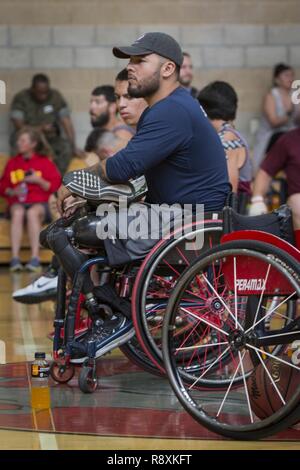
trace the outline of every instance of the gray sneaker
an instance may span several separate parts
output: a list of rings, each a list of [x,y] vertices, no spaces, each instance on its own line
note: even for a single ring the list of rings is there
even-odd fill
[[[17,257],[15,257],[11,259],[10,266],[9,268],[11,272],[15,272],[22,271],[24,268],[19,258]]]
[[[31,272],[40,272],[41,270],[41,266],[39,258],[35,257],[34,257],[25,265],[25,269]]]

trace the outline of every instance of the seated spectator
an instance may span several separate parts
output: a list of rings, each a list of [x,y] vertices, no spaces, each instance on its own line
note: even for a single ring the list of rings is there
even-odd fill
[[[90,107],[89,111],[91,119],[91,125],[95,128],[105,129],[117,133],[115,134],[120,138],[124,140],[124,147],[134,134],[134,132],[132,128],[124,123],[118,116],[117,111],[117,107],[114,87],[110,85],[97,86],[92,92],[90,102]]]
[[[13,132],[10,139],[13,153],[17,150],[16,145],[17,132],[25,126],[30,126],[43,133],[52,150],[54,161],[61,173],[64,174],[67,169],[71,158],[75,154],[82,157],[81,151],[76,148],[74,130],[70,116],[70,111],[64,98],[57,90],[50,88],[50,82],[48,77],[43,74],[38,74],[33,77],[31,87],[21,91],[14,96],[11,106],[11,118],[13,125]],[[67,138],[62,136],[61,129],[62,128]]]
[[[292,208],[294,225],[296,230],[300,230],[300,151],[300,127],[283,135],[274,145],[268,153],[257,174],[253,186],[253,194],[249,214],[252,215],[259,215],[267,212],[267,207],[264,201],[264,198],[268,190],[273,177],[281,170],[285,171],[288,191],[288,205]],[[300,238],[298,244],[300,247]]]
[[[229,177],[233,192],[238,193],[239,205],[239,211],[245,212],[248,197],[251,192],[250,186],[251,182],[252,169],[248,145],[244,138],[235,128],[233,123],[236,117],[238,98],[236,93],[232,86],[225,82],[221,81],[215,81],[203,88],[198,95],[198,100],[220,137],[226,154]]]
[[[180,68],[179,83],[180,81],[181,86],[188,90],[193,98],[197,98],[197,96],[199,92],[196,88],[192,86],[193,76],[193,65],[191,57],[189,53],[187,52],[183,52],[183,62]]]
[[[85,153],[85,157],[84,161],[85,165],[83,167],[87,166],[91,166],[96,164],[99,163],[99,158],[95,151],[99,137],[105,132],[105,129],[99,128],[94,128],[87,137],[84,149]]]
[[[85,150],[86,154],[83,167],[88,167],[99,163],[100,156],[106,156],[104,155],[99,155],[99,145],[100,149],[104,149],[104,153],[107,145],[108,145],[110,149],[111,140],[114,144],[115,152],[119,150],[124,147],[124,140],[118,137],[118,133],[99,128],[94,128],[90,133],[87,138],[84,150]]]
[[[11,221],[11,231],[12,259],[10,265],[10,271],[20,271],[23,267],[20,261],[19,255],[25,219],[27,223],[27,230],[29,238],[31,250],[31,259],[25,268],[31,271],[37,271],[40,269],[39,250],[39,235],[42,225],[48,218],[48,202],[49,196],[59,188],[61,181],[60,175],[55,165],[46,155],[47,150],[40,135],[36,130],[28,128],[24,128],[17,134],[17,142],[18,154],[9,160],[4,170],[3,176],[0,181],[0,194],[6,198],[8,203],[8,210]]]
[[[293,67],[280,63],[274,66],[273,75],[273,86],[264,98],[263,107],[263,113],[256,136],[256,142],[254,146],[253,156],[254,168],[256,174],[265,156],[269,151],[279,137],[300,124],[300,109],[292,103],[291,97],[292,91],[291,87],[295,77]]]
[[[117,107],[119,113],[124,122],[130,127],[132,131],[132,135],[136,134],[135,133],[138,122],[142,114],[148,106],[148,105],[144,98],[136,98],[129,95],[128,88],[128,69],[123,69],[117,74],[115,81],[115,95]]]
[[[86,140],[85,147],[84,146],[85,154],[85,158],[83,162],[82,168],[92,166],[99,163],[98,144],[100,140],[101,144],[105,143],[110,140],[109,137],[115,135],[117,140],[118,140],[119,144],[116,148],[116,152],[124,147],[124,140],[118,137],[117,133],[112,132],[105,129],[100,128],[96,128],[91,131]]]

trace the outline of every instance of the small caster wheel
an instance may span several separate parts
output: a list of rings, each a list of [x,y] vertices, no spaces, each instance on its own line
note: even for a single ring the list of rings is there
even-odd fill
[[[75,367],[71,364],[60,364],[56,362],[53,362],[50,368],[50,374],[53,379],[54,380],[59,383],[66,383],[70,381],[73,377],[75,372]]]
[[[98,380],[96,374],[95,368],[88,366],[83,366],[81,370],[78,378],[78,382],[80,390],[84,393],[94,393],[98,386]]]

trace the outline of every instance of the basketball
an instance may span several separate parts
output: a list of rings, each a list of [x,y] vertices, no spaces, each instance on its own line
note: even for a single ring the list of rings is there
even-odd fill
[[[282,401],[279,396],[266,370],[261,363],[259,364],[248,378],[247,385],[252,410],[259,419],[264,419],[270,416],[280,409],[283,405]],[[300,381],[300,375],[298,370],[274,359],[275,360],[268,360],[264,363],[282,396],[285,401],[288,401],[293,395]]]

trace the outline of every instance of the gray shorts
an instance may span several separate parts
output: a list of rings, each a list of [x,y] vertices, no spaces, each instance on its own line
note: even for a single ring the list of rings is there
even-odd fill
[[[165,207],[143,203],[132,203],[129,208],[116,207],[108,203],[107,215],[97,213],[101,220],[98,229],[106,233],[104,244],[110,266],[123,265],[133,261],[144,259],[154,246],[163,238],[169,238],[172,231],[182,225],[183,218],[183,212],[180,206],[176,210],[167,206]],[[187,213],[185,210],[184,222],[190,222],[192,217],[192,213]]]

